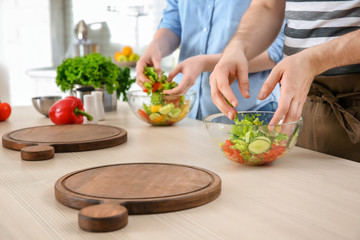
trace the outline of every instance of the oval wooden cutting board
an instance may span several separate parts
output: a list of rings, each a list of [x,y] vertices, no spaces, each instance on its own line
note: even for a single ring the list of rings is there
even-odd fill
[[[15,150],[21,150],[21,158],[24,160],[44,160],[53,158],[55,152],[71,152],[93,150],[111,147],[122,144],[127,141],[127,133],[124,129],[107,125],[93,124],[73,124],[69,125],[52,125],[32,127],[13,131],[3,135],[2,139],[2,143],[4,147]]]
[[[221,180],[219,176],[212,172],[201,168],[190,166],[173,164],[153,163],[131,163],[123,164],[103,166],[82,170],[67,174],[58,180],[55,185],[55,196],[58,201],[67,206],[77,209],[81,209],[79,213],[78,220],[79,226],[86,231],[101,232],[111,231],[119,229],[125,226],[128,221],[128,214],[145,214],[169,212],[191,208],[205,204],[217,198],[221,191]]]

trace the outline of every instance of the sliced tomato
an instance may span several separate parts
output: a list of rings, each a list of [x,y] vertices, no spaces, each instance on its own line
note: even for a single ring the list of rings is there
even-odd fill
[[[280,146],[272,144],[272,145],[271,149],[267,152],[262,154],[261,158],[265,159],[264,160],[264,163],[269,163],[274,161],[280,156],[284,154],[286,154],[286,147],[284,146]]]
[[[157,82],[153,85],[152,89],[153,94],[155,91],[159,89],[161,83],[160,82]]]
[[[144,88],[146,89],[143,89],[143,92],[148,92],[148,89]]]
[[[145,121],[150,123],[151,122],[149,117],[147,113],[143,110],[142,109],[138,109],[138,111],[137,112],[140,117],[145,120]]]
[[[232,161],[240,163],[244,163],[243,157],[241,156],[240,151],[236,149],[232,149],[231,146],[234,145],[230,140],[226,140],[222,147],[223,150],[228,159]]]

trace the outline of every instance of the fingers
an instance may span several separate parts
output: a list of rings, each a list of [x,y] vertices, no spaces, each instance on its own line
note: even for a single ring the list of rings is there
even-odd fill
[[[249,98],[250,96],[249,89],[249,85],[248,72],[247,70],[248,66],[246,65],[240,65],[240,69],[238,72],[238,81],[240,93],[244,96],[242,97]]]
[[[270,120],[270,124],[277,124],[279,123],[281,119],[283,119],[283,123],[295,122],[299,120],[300,119],[304,103],[302,102],[298,102],[298,100],[292,95],[287,94],[283,93],[286,91],[282,91],[281,94],[277,109],[271,121]]]
[[[290,105],[290,107],[284,119],[284,123],[296,122],[297,121],[301,118],[301,115],[304,103],[299,103],[293,100]]]
[[[144,83],[150,81],[144,74],[144,68],[147,66],[153,66],[156,72],[158,73],[159,77],[161,77],[161,66],[160,59],[153,57],[153,58],[148,60],[144,59],[145,60],[141,59],[139,60],[136,65],[136,83],[142,88],[144,88]]]
[[[143,84],[145,83],[143,82],[149,81],[146,77],[143,72],[144,70],[145,65],[146,67],[146,63],[143,61],[138,61],[136,67],[136,83],[142,88],[144,88]]]
[[[263,100],[266,99],[276,86],[278,82],[280,82],[282,76],[280,71],[277,71],[277,70],[276,66],[271,72],[268,77],[265,81],[263,85],[258,94],[258,98],[259,100]]]
[[[175,76],[181,72],[183,68],[182,68],[181,64],[178,64],[168,75],[168,79],[167,79],[169,82],[172,81]]]
[[[215,88],[211,88],[211,96],[214,103],[222,113],[230,119],[233,120],[235,116],[236,112],[235,108],[230,106],[229,106],[224,97],[221,93],[220,91],[215,90]]]
[[[293,99],[293,96],[288,94],[286,91],[286,89],[281,89],[280,98],[278,103],[278,107],[274,115],[269,124],[277,124],[279,123],[281,119],[283,119],[286,114],[288,113],[290,106],[291,103]]]
[[[160,61],[155,61],[153,62],[153,66],[155,70],[155,71],[157,74],[160,80],[161,78],[162,72],[161,68],[161,64]]]
[[[212,74],[211,74],[210,78],[211,92],[211,96],[214,103],[222,113],[232,120],[235,116],[236,112],[234,108],[235,107],[237,106],[238,102],[235,96],[230,87],[228,80],[228,75],[223,72],[224,71],[218,71],[218,75]],[[233,105],[233,107],[229,106],[225,100],[224,97]]]
[[[191,86],[188,81],[186,81],[183,79],[178,86],[170,90],[166,90],[162,92],[165,94],[172,95],[177,95],[186,93]]]

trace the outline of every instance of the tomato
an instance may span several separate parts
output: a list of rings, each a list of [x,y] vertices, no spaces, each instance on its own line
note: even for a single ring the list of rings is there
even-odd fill
[[[230,140],[226,140],[222,147],[223,150],[228,159],[232,161],[240,163],[244,163],[243,157],[240,154],[239,150],[235,149],[232,149],[231,146],[234,145]]]
[[[146,121],[150,123],[151,122],[149,117],[147,113],[143,110],[142,109],[138,109],[138,111],[137,112],[140,117]]]
[[[9,118],[9,117],[11,113],[11,108],[9,104],[4,102],[2,104],[0,101],[0,121],[4,121]]]
[[[278,146],[273,144],[269,152],[263,153],[261,157],[264,159],[264,163],[269,163],[274,161],[280,156],[284,154],[286,154],[286,147],[284,146]]]
[[[159,88],[161,83],[159,82],[157,82],[153,85],[152,90],[153,94],[157,89],[158,91],[158,87]]]

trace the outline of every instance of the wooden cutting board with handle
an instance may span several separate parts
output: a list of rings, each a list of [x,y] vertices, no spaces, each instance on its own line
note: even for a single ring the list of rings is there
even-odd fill
[[[117,230],[122,228],[128,224],[128,214],[147,214],[168,212],[181,210],[196,207],[207,203],[217,198],[221,191],[221,180],[219,176],[208,170],[192,166],[174,164],[152,163],[130,163],[128,164],[122,164],[102,166],[82,170],[67,174],[59,179],[55,184],[55,196],[58,201],[67,206],[77,209],[81,209],[78,216],[78,224],[83,230],[95,232],[104,232]]]
[[[43,160],[50,159],[54,157],[55,152],[71,152],[93,150],[111,147],[122,144],[127,141],[127,133],[124,129],[107,125],[93,124],[73,124],[69,125],[50,125],[27,128],[13,131],[3,135],[2,139],[2,143],[5,148],[21,151],[21,158],[24,160]]]

